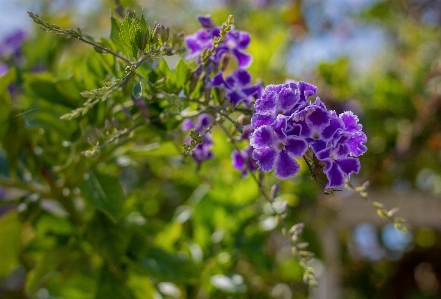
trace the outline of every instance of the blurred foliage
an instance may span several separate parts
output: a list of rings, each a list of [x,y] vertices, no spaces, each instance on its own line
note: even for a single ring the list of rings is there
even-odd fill
[[[167,99],[146,99],[150,118],[159,120],[147,126],[142,114],[128,97],[97,102],[86,114],[72,120],[59,118],[84,104],[81,91],[102,88],[103,84],[125,76],[125,64],[72,39],[63,39],[34,27],[22,46],[22,59],[18,61],[11,55],[2,57],[0,62],[8,66],[8,71],[0,77],[0,189],[7,191],[0,203],[0,298],[308,298],[308,288],[302,281],[303,269],[291,254],[269,203],[261,196],[252,178],[244,178],[231,167],[230,154],[233,149],[221,132],[214,132],[215,159],[205,162],[201,169],[181,156],[184,136],[174,118],[161,117],[175,112],[176,107],[169,108]],[[365,73],[358,73],[349,57],[340,57],[312,66],[305,78],[318,86],[320,99],[338,112],[353,110],[360,115],[368,139],[368,151],[361,159],[362,170],[357,179],[361,182],[369,180],[374,188],[397,186],[397,182],[439,195],[441,182],[441,17],[426,17],[437,9],[436,1],[385,0],[376,2],[351,17],[361,23],[380,25],[390,39],[384,51]],[[302,9],[303,1],[219,1],[209,10],[216,24],[222,23],[230,13],[234,15],[236,28],[249,31],[253,39],[249,49],[254,59],[249,72],[265,84],[283,82],[290,77],[287,62],[290,48],[311,33]],[[144,13],[147,25],[152,26],[157,21],[187,34],[197,30],[196,13],[207,13],[189,2],[172,0],[138,1],[104,1],[99,10],[86,16],[78,26],[74,13],[53,12],[50,1],[41,1],[38,11],[43,19],[66,28],[76,28],[93,35],[112,36],[109,7],[115,20],[122,22],[126,6]],[[394,293],[404,285],[399,269],[412,269],[410,253],[394,266],[388,260],[372,264],[365,261],[349,261],[349,253],[342,252],[347,265],[344,269],[345,298],[439,298],[440,293],[416,284],[406,293]],[[331,222],[333,216],[319,199],[320,186],[310,179],[308,168],[303,164],[301,172],[295,179],[282,182],[281,193],[276,201],[288,203],[287,226],[304,221],[306,225],[302,238],[309,242],[309,249],[321,259],[324,254],[317,233]],[[148,64],[138,70],[152,82],[166,82],[160,87],[170,91],[182,87],[182,74],[189,72],[177,60],[167,59],[154,66]],[[116,138],[89,158],[82,155],[100,141],[100,134]],[[435,242],[429,249],[417,244],[417,250],[424,251],[439,268],[439,256],[432,254],[440,245]],[[119,91],[121,97],[133,93],[133,85],[127,84]],[[139,42],[114,40],[106,46],[116,50],[117,43],[128,44]],[[123,129],[132,127],[136,119],[136,140],[130,131],[120,135]],[[120,106],[127,106],[133,119],[129,119]],[[141,88],[154,90],[155,85],[143,83]],[[276,182],[268,177],[266,184],[268,188]],[[127,55],[137,56],[127,48]]]

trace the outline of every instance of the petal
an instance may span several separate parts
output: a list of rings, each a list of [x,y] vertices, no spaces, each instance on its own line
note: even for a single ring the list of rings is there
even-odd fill
[[[219,87],[223,85],[226,87],[226,84],[224,79],[222,75],[222,72],[219,72],[213,77],[211,82],[214,87]]]
[[[336,117],[332,117],[328,126],[323,130],[322,134],[322,138],[327,139],[329,139],[333,137],[336,132],[344,127],[344,125],[340,118]]]
[[[210,15],[198,15],[198,17],[197,18],[200,23],[202,27],[207,28],[211,28],[215,26],[212,20]]]
[[[240,68],[246,68],[250,66],[252,61],[252,57],[251,55],[240,51],[233,48],[232,53],[236,58],[238,62]]]
[[[251,124],[253,128],[257,128],[262,126],[264,125],[268,125],[272,124],[275,120],[276,119],[273,115],[263,114],[254,114],[252,117]]]
[[[299,101],[300,97],[299,91],[296,88],[295,90],[288,88],[283,88],[279,94],[279,98],[278,105],[281,110],[283,110],[283,113],[290,110]]]
[[[327,189],[332,188],[339,188],[343,186],[344,184],[344,176],[338,165],[332,162],[327,162],[327,164],[324,169],[324,173],[326,174],[328,179],[328,183],[326,186]]]
[[[319,129],[323,129],[330,124],[330,117],[328,111],[320,108],[316,108],[315,111],[308,115],[305,119],[306,123],[311,127],[315,127]]]
[[[252,85],[254,86],[247,87],[242,90],[243,93],[248,96],[253,96],[256,98],[260,98],[262,93],[263,89],[261,85]]]
[[[273,149],[269,148],[264,148],[266,149],[254,149],[252,156],[252,157],[257,163],[262,170],[263,171],[268,172],[272,170],[277,156],[277,152]]]
[[[357,156],[359,156],[365,153],[367,149],[367,148],[363,143],[367,142],[367,138],[365,134],[363,133],[355,137],[348,140],[347,143],[348,146],[350,151],[350,155]]]
[[[238,38],[237,37],[238,47],[240,49],[246,49],[248,46],[251,40],[251,37],[249,33],[244,31],[239,31]]]
[[[189,130],[195,127],[195,126],[194,122],[190,119],[185,119],[182,123],[182,129],[184,132]]]
[[[326,145],[327,145],[326,141],[322,140],[315,140],[309,143],[309,144],[313,150],[316,155],[323,150],[326,149]],[[329,157],[329,155],[328,155],[324,157]],[[320,157],[323,158],[323,156]]]
[[[256,101],[255,105],[254,107],[256,112],[260,114],[270,114],[274,116],[277,103],[278,96],[277,93],[273,92],[267,92],[265,91],[262,97]]]
[[[360,169],[360,163],[358,159],[356,158],[349,157],[347,158],[339,159],[334,161],[339,167],[342,172],[349,178],[351,173],[358,173]]]
[[[285,150],[289,152],[290,155],[298,158],[302,157],[305,153],[308,147],[308,145],[306,141],[302,138],[293,136],[289,136],[285,144]]]
[[[207,128],[211,125],[212,121],[212,118],[210,114],[205,113],[200,115],[199,115],[197,123],[198,124],[198,128]]]
[[[251,76],[248,71],[247,71],[244,69],[237,69],[233,72],[232,76],[240,85],[241,87],[245,87],[245,86],[250,84],[251,82]]]
[[[258,148],[273,147],[276,140],[275,135],[275,133],[272,127],[268,126],[262,126],[258,128],[251,134],[250,141],[250,145],[254,147],[254,148]]]
[[[232,163],[233,167],[238,170],[243,170],[245,167],[245,160],[240,151],[234,150],[231,155]]]
[[[289,155],[287,151],[283,150],[282,150],[277,157],[276,166],[275,164],[276,170],[276,175],[277,177],[282,179],[286,179],[295,175],[300,169],[300,167],[297,161]]]
[[[355,115],[350,111],[347,111],[339,115],[339,117],[343,122],[345,126],[345,131],[350,132],[357,132],[362,130],[362,125],[360,124],[358,124],[358,117]]]
[[[226,94],[226,96],[230,99],[230,103],[233,104],[234,107],[240,102],[245,99],[243,96],[238,93],[234,91],[231,91]]]
[[[317,91],[317,87],[311,84],[301,81],[300,81],[298,85],[299,86],[300,94],[300,99],[301,101],[305,101],[309,96],[315,95]]]

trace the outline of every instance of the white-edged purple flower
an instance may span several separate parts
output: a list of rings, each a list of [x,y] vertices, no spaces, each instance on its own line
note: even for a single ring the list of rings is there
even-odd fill
[[[300,158],[307,151],[308,145],[304,138],[298,136],[286,134],[287,124],[287,116],[279,115],[275,121],[270,125],[263,125],[254,130],[250,139],[250,145],[254,148],[252,156],[256,161],[262,171],[268,172],[273,170],[275,168],[277,177],[284,179],[294,176],[301,169],[295,158]]]
[[[212,86],[217,87],[224,87],[227,91],[226,95],[229,99],[231,104],[235,107],[242,101],[248,108],[252,102],[252,97],[257,98],[261,96],[263,90],[262,86],[258,85],[250,85],[252,80],[249,72],[244,69],[239,68],[234,71],[232,75],[228,76],[224,79],[221,72],[220,72],[214,76],[211,82]]]
[[[254,106],[256,112],[252,117],[251,123],[253,130],[250,140],[250,145],[253,149],[252,157],[256,160],[261,170],[267,172],[271,171],[275,168],[277,177],[284,179],[294,176],[299,171],[299,166],[295,159],[303,156],[310,146],[319,161],[326,163],[323,170],[328,179],[326,189],[338,188],[343,186],[345,182],[345,177],[350,178],[351,173],[358,173],[360,169],[360,163],[357,157],[367,150],[365,145],[367,138],[358,122],[358,117],[351,112],[345,112],[339,115],[334,111],[328,110],[322,101],[317,97],[314,102],[306,101],[308,97],[316,94],[318,88],[305,82],[289,82],[279,85],[267,85],[261,98],[257,100]]]
[[[222,56],[228,53],[232,54],[238,60],[239,67],[244,68],[248,67],[252,61],[251,55],[244,52],[244,51],[249,45],[251,38],[248,32],[236,30],[232,27],[230,32],[226,34],[226,40],[219,45],[211,59],[215,63],[219,63]],[[191,59],[195,58],[199,61],[200,54],[207,49],[211,49],[214,38],[220,36],[221,27],[215,26],[209,14],[204,16],[198,16],[198,20],[203,28],[192,34],[185,37],[185,43],[189,51],[185,59]]]

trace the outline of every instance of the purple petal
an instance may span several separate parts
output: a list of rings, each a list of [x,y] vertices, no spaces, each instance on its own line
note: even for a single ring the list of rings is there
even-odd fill
[[[349,178],[351,173],[358,173],[360,169],[360,163],[358,159],[356,158],[349,157],[347,158],[339,159],[334,161],[334,163],[338,165],[341,171]]]
[[[260,98],[262,93],[263,89],[261,85],[252,85],[254,86],[247,87],[242,90],[243,93],[248,96],[253,96],[256,98]]]
[[[240,51],[233,48],[232,53],[236,58],[238,62],[240,68],[248,68],[251,64],[252,60],[252,56],[251,55]]]
[[[300,100],[304,101],[310,96],[315,95],[317,91],[317,87],[311,84],[301,81],[298,84],[300,92]]]
[[[272,170],[277,156],[277,152],[274,149],[270,148],[267,148],[263,149],[254,149],[253,154],[252,152],[252,157],[257,163],[262,170],[263,171],[268,172]]]
[[[360,135],[350,139],[347,142],[350,152],[351,155],[355,156],[359,156],[365,153],[367,149],[367,148],[363,143],[367,142],[367,138],[365,134],[364,133],[360,134]]]
[[[344,184],[344,176],[338,165],[332,162],[327,162],[327,163],[324,169],[324,173],[326,174],[328,179],[328,183],[326,186],[327,190],[329,188],[339,188],[343,186]]]
[[[250,141],[250,145],[256,148],[273,147],[275,140],[275,133],[273,129],[269,126],[262,126],[258,128],[251,134]]]
[[[362,125],[360,124],[358,124],[358,117],[351,112],[352,111],[348,111],[339,115],[339,116],[344,123],[345,127],[345,131],[350,132],[350,133],[357,132],[362,130]]]
[[[249,33],[244,31],[239,31],[238,38],[237,36],[238,49],[246,49],[248,46],[251,40],[251,37]]]
[[[285,145],[285,150],[289,152],[289,154],[293,156],[298,158],[303,156],[307,150],[308,146],[307,142],[302,138],[297,137],[293,136],[288,136],[287,141]]]
[[[189,130],[195,127],[195,126],[194,122],[190,119],[185,119],[182,123],[182,129],[184,132]]]
[[[223,85],[224,85],[225,88],[225,84],[226,86],[224,79],[222,75],[222,72],[217,73],[214,77],[213,77],[211,82],[213,87],[219,87]]]
[[[276,176],[281,179],[286,179],[295,175],[300,169],[300,167],[297,161],[290,156],[287,151],[283,150],[282,150],[277,157],[276,166],[275,164],[276,170]]]
[[[209,29],[215,26],[212,20],[210,15],[198,15],[198,17],[197,18],[200,23],[202,27]]]
[[[200,115],[199,115],[197,123],[199,128],[207,128],[211,125],[212,121],[212,118],[210,114],[205,113]]]
[[[8,66],[0,62],[0,77],[7,73],[9,69]]]
[[[251,76],[248,71],[247,71],[244,69],[237,69],[233,72],[232,76],[236,81],[236,82],[240,83],[240,86],[243,87],[250,84],[251,82]]]
[[[327,144],[326,141],[322,140],[315,140],[309,143],[309,144],[313,150],[316,155],[323,150],[326,149]],[[329,155],[328,153],[325,157],[321,156],[322,159],[325,158],[329,157]]]
[[[322,138],[327,139],[329,139],[333,137],[336,132],[344,127],[344,125],[340,118],[336,117],[332,117],[329,124],[323,131],[322,134]]]
[[[329,114],[327,110],[320,109],[316,109],[315,111],[308,115],[305,119],[307,124],[312,127],[323,128],[324,128],[329,125],[330,121],[330,119]]]
[[[230,103],[233,104],[234,108],[240,102],[245,99],[242,95],[237,92],[233,91],[231,91],[226,94],[226,96],[230,99]]]
[[[274,93],[278,93],[282,90],[283,86],[282,84],[270,84],[265,87],[265,92]]]
[[[300,98],[299,91],[295,89],[296,90],[294,90],[287,88],[283,88],[279,94],[279,100],[278,105],[283,111],[284,112],[288,111],[292,108],[293,108]]]
[[[252,117],[251,124],[253,128],[257,128],[262,126],[264,125],[268,125],[272,124],[275,120],[276,119],[273,115],[267,114],[254,114]]]
[[[254,107],[256,112],[260,114],[269,114],[274,115],[275,113],[276,106],[278,97],[277,93],[273,92],[267,92],[265,91],[262,97],[263,98],[258,99],[256,102]]]
[[[232,160],[232,164],[235,169],[239,170],[243,170],[245,167],[245,160],[240,151],[234,150],[231,155]]]

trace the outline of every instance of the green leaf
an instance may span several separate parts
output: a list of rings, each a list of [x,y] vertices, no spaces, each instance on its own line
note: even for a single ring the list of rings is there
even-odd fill
[[[0,105],[1,109],[0,110],[0,140],[7,130],[8,126],[7,120],[8,120],[11,109],[11,98],[10,94],[8,90],[8,86],[16,80],[16,68],[11,68],[8,72],[1,77],[0,84]]]
[[[96,208],[105,213],[115,223],[121,211],[123,204],[124,196],[123,191],[118,178],[113,176],[95,173],[89,170],[87,177],[83,182],[81,188],[86,200]]]
[[[178,88],[182,88],[187,80],[187,78],[189,74],[189,68],[186,63],[186,62],[181,59],[178,63],[175,70],[175,81],[176,85]]]
[[[161,281],[168,281],[178,283],[195,283],[199,277],[199,267],[194,262],[187,258],[180,255],[176,255],[170,254],[160,249],[154,248],[149,253],[146,259],[143,260],[142,264],[149,275]]]
[[[68,79],[58,79],[54,78],[52,74],[46,73],[39,73],[37,74],[24,74],[25,87],[26,91],[35,96],[42,98],[51,102],[60,104],[66,106],[70,108],[75,108],[80,105],[82,100],[79,94],[80,90],[78,88],[75,84],[74,80]]]
[[[123,51],[124,47],[120,34],[120,22],[112,16],[111,19],[111,31],[110,38],[113,43],[117,48],[118,50]]]
[[[132,34],[131,29],[133,20],[131,19],[129,12],[125,17],[123,21],[120,26],[120,30],[119,35],[122,42],[123,49],[122,49],[125,54],[129,56],[133,54],[132,39]],[[135,56],[136,58],[136,55],[132,55]]]
[[[136,100],[142,97],[143,89],[143,84],[141,80],[134,85],[132,94]]]
[[[18,259],[20,254],[21,236],[21,224],[19,221],[17,212],[10,212],[0,218],[0,251],[1,255],[0,270],[0,278],[5,276],[19,264]]]

